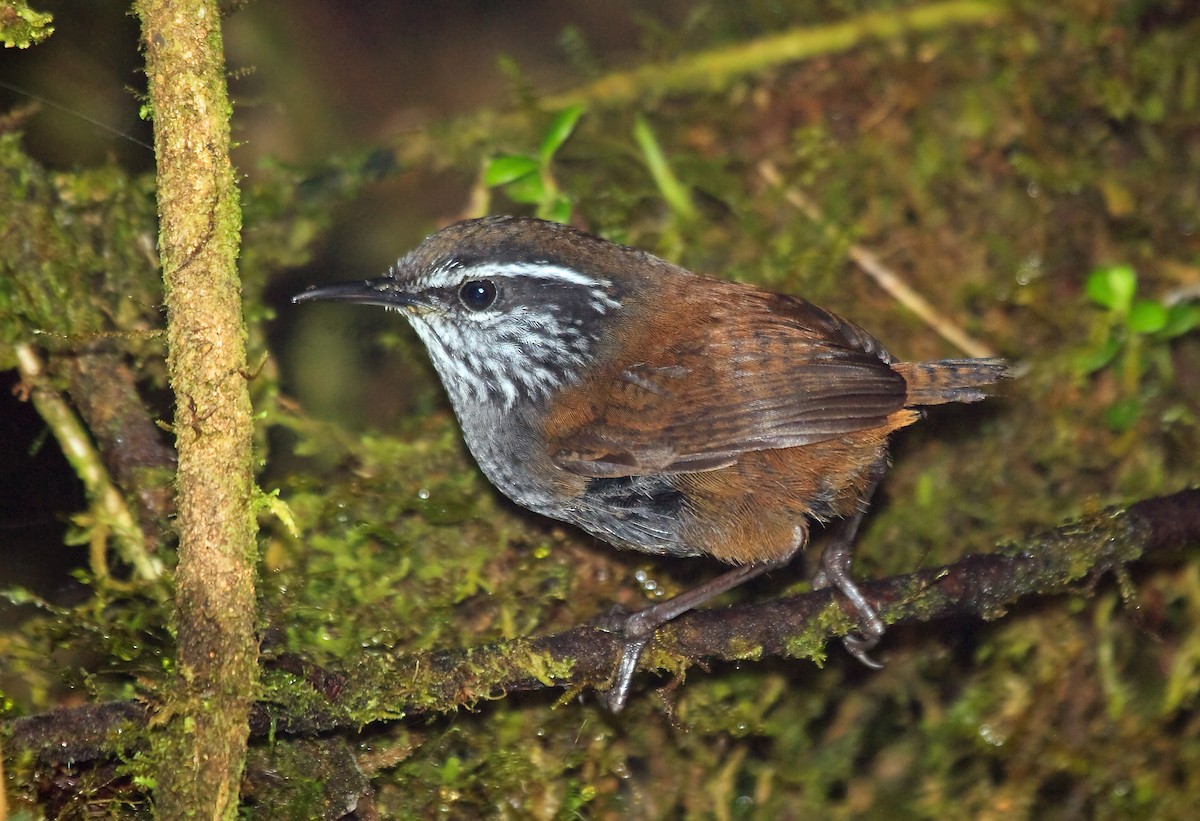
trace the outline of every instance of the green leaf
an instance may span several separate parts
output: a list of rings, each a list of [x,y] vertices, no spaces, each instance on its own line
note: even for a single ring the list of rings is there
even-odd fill
[[[442,764],[440,775],[442,784],[446,786],[452,786],[457,783],[463,771],[462,760],[456,756],[449,756]]]
[[[483,180],[486,187],[497,187],[506,185],[522,177],[539,172],[540,164],[536,158],[524,155],[502,155],[491,160],[484,171]]]
[[[1129,329],[1137,333],[1148,334],[1157,332],[1166,326],[1168,317],[1167,309],[1158,302],[1146,300],[1139,300],[1133,303],[1127,318],[1127,324]]]
[[[1134,398],[1117,401],[1107,408],[1105,412],[1105,421],[1114,432],[1124,432],[1133,426],[1141,416],[1142,410],[1140,402]]]
[[[36,604],[39,600],[37,596],[25,588],[19,586],[8,588],[0,589],[0,598],[14,605]]]
[[[1167,317],[1165,325],[1157,332],[1160,337],[1166,339],[1172,339],[1189,333],[1200,325],[1200,305],[1184,302],[1171,305],[1167,310]]]
[[[1080,371],[1085,374],[1091,374],[1104,368],[1114,359],[1120,349],[1121,343],[1117,338],[1109,338],[1103,345],[1096,349],[1088,351],[1081,355],[1077,361],[1077,365]]]
[[[546,187],[540,173],[532,173],[517,178],[504,186],[505,193],[516,202],[526,204],[540,204],[546,199]]]
[[[1099,305],[1119,314],[1124,314],[1129,311],[1136,288],[1136,274],[1130,265],[1115,265],[1098,268],[1089,275],[1086,285],[1086,293],[1091,300]]]
[[[688,187],[680,181],[671,168],[650,124],[639,114],[634,121],[634,137],[643,153],[643,157],[656,185],[667,204],[680,219],[690,221],[696,219],[698,213],[692,201]]]
[[[565,224],[569,222],[571,217],[572,205],[571,200],[565,195],[560,194],[551,201],[546,203],[542,203],[537,212],[538,217],[544,219]]]
[[[572,134],[579,120],[585,112],[583,104],[576,104],[562,110],[555,116],[550,125],[540,147],[540,156],[543,164],[548,164],[554,155]]]

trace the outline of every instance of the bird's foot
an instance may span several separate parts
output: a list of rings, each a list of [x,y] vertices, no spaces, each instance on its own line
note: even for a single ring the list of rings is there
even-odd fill
[[[822,555],[820,568],[813,576],[811,582],[813,589],[818,590],[833,587],[848,599],[856,612],[859,622],[859,632],[842,636],[843,645],[850,654],[870,669],[881,669],[884,665],[870,657],[869,652],[877,646],[886,631],[886,627],[875,608],[869,603],[850,575],[849,568],[851,556],[850,546],[844,543],[835,543],[827,548]]]
[[[592,625],[601,630],[617,635],[622,644],[621,656],[614,670],[613,681],[609,689],[600,694],[601,702],[613,713],[619,713],[626,704],[634,675],[641,655],[658,626],[654,619],[648,619],[644,616],[650,608],[631,613],[619,604],[613,606],[609,611],[593,620]]]

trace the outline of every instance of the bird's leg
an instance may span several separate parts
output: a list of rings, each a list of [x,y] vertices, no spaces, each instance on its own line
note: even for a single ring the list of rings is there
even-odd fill
[[[615,671],[613,685],[603,696],[604,703],[614,713],[619,712],[626,703],[632,679],[642,652],[659,627],[713,598],[771,570],[787,565],[807,541],[807,528],[797,527],[792,545],[784,556],[768,561],[738,566],[707,582],[670,599],[630,614],[612,614],[599,620],[597,624],[601,629],[621,634],[623,642],[622,654]]]
[[[849,600],[857,613],[860,624],[860,633],[843,636],[843,643],[848,652],[869,668],[878,669],[884,666],[867,655],[879,642],[886,629],[875,608],[868,602],[851,575],[855,539],[868,505],[883,474],[887,462],[880,460],[873,468],[873,477],[857,510],[838,524],[830,541],[821,555],[820,567],[811,579],[812,587],[818,590],[833,586]]]

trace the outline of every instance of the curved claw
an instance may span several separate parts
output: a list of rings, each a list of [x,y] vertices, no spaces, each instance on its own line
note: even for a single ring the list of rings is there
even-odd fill
[[[810,580],[811,587],[815,591],[826,589],[831,586],[830,580],[823,567],[813,574]],[[822,554],[822,560],[824,560],[824,554]]]
[[[847,634],[842,639],[844,646],[849,653],[868,668],[876,670],[884,668],[884,664],[871,658],[869,653],[879,642],[880,636],[870,637],[861,635]]]
[[[856,612],[860,623],[860,634],[847,634],[842,640],[847,651],[866,666],[872,669],[880,669],[884,666],[870,657],[869,653],[878,643],[886,631],[886,627],[875,608],[869,603],[851,576],[849,571],[852,555],[852,544],[848,538],[843,537],[828,546],[822,554],[820,567],[812,578],[812,587],[817,590],[833,587],[848,599]],[[857,527],[857,520],[850,524],[850,537]]]

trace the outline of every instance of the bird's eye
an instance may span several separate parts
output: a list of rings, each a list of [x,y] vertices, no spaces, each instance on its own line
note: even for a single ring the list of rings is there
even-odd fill
[[[494,304],[498,293],[496,285],[490,280],[471,280],[464,283],[459,290],[459,297],[463,305],[469,310],[478,312],[485,310]]]

